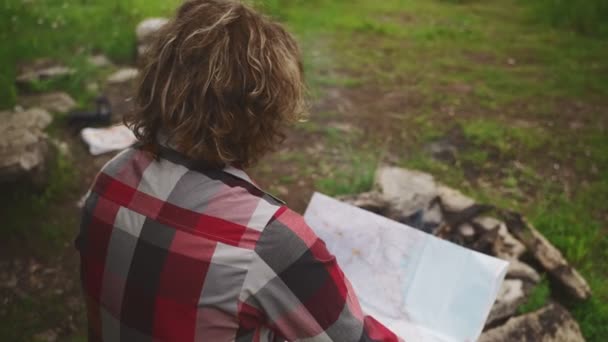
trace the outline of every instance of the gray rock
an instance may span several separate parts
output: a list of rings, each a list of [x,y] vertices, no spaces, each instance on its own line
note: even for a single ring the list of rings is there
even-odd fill
[[[435,158],[439,160],[444,161],[451,163],[455,161],[458,150],[456,146],[451,143],[448,139],[442,139],[437,141],[432,142],[425,146],[425,149]]]
[[[77,105],[73,98],[65,92],[51,92],[42,94],[22,96],[18,98],[18,104],[26,108],[31,108],[35,107],[44,109],[50,112],[61,113],[66,113],[74,109]]]
[[[513,279],[521,279],[527,281],[531,283],[536,284],[540,283],[541,277],[537,271],[529,265],[518,260],[510,260],[508,268],[506,277]]]
[[[473,220],[474,222],[487,230],[492,230],[497,229],[497,237],[493,245],[492,250],[494,255],[507,261],[519,259],[526,251],[526,246],[513,236],[508,230],[504,222],[491,217],[479,217]]]
[[[481,216],[483,217],[479,217],[474,220],[477,224],[483,227],[484,229],[489,230],[499,229],[505,223],[495,218],[487,216]]]
[[[458,231],[460,235],[466,238],[469,238],[474,236],[475,234],[475,230],[473,226],[469,224],[463,224],[458,227]]]
[[[438,226],[443,222],[443,216],[441,211],[441,207],[437,204],[435,204],[425,210],[423,214],[423,222],[427,224],[434,224]]]
[[[591,289],[586,281],[565,259],[558,249],[554,247],[551,243],[520,215],[509,213],[506,219],[508,230],[530,250],[535,259],[542,265],[544,269],[552,275],[552,280],[556,280],[577,299],[583,300],[591,297]]]
[[[111,84],[118,84],[131,82],[137,78],[139,74],[138,69],[130,67],[126,67],[128,68],[123,68],[117,71],[112,74],[107,78],[107,82]]]
[[[62,65],[55,65],[41,66],[40,63],[33,63],[32,65],[23,67],[22,72],[18,75],[16,80],[17,84],[24,85],[30,84],[34,82],[38,82],[44,80],[69,76],[75,72],[73,69]]]
[[[551,304],[539,310],[522,316],[510,318],[504,325],[489,330],[483,333],[477,342],[511,342],[515,341],[520,342],[584,342],[585,340],[576,321],[572,317],[569,312],[557,304]]]
[[[431,175],[417,171],[394,167],[381,167],[376,174],[376,186],[380,189],[382,196],[385,201],[389,202],[393,210],[400,212],[404,216],[411,215],[420,210],[426,209],[431,201],[438,196],[436,183]]]
[[[508,230],[503,223],[498,230],[498,237],[495,242],[493,247],[493,251],[496,256],[503,259],[508,260],[512,260],[519,259],[526,251],[526,247],[519,241],[510,234]]]
[[[155,33],[159,31],[169,20],[166,18],[158,17],[156,18],[149,18],[142,21],[137,25],[136,30],[136,35],[138,44],[147,43],[153,38]]]
[[[138,46],[137,48],[138,56],[139,57],[143,56],[149,48],[151,43],[154,39],[155,35],[169,20],[165,18],[150,18],[144,20],[137,25],[136,30],[136,34]]]
[[[448,210],[454,212],[458,212],[463,210],[475,204],[475,201],[469,197],[456,190],[441,184],[437,185],[437,192],[442,202],[443,207]]]
[[[111,64],[110,60],[104,55],[101,54],[97,55],[93,55],[88,57],[88,63],[92,65],[98,67],[106,67],[111,65]]]
[[[140,44],[142,45],[138,45],[137,49],[137,53],[138,57],[141,57],[145,55],[150,47],[150,45],[148,44]]]
[[[518,308],[521,304],[525,303],[531,291],[531,286],[518,279],[506,279],[503,283],[500,289],[496,300],[491,310],[486,324],[490,324],[498,320],[510,317],[516,313]]]
[[[10,182],[22,178],[28,178],[33,184],[42,186],[47,183],[46,172],[48,163],[52,160],[52,150],[44,130],[52,122],[52,117],[46,110],[35,108],[21,112],[0,112],[0,182]]]
[[[377,192],[367,192],[362,194],[343,196],[339,198],[342,201],[350,204],[376,213],[383,212],[387,210],[389,206],[388,202],[384,200],[381,194]]]

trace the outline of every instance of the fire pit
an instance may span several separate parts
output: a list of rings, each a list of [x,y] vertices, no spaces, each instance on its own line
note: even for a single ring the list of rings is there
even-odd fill
[[[578,325],[567,310],[557,302],[566,296],[585,301],[592,293],[584,278],[567,262],[560,252],[521,215],[503,208],[478,203],[456,190],[436,182],[430,174],[394,167],[381,167],[377,172],[375,189],[370,192],[340,198],[344,201],[408,225],[460,245],[510,262],[506,278],[492,309],[480,340],[485,342],[504,341],[584,341]],[[554,296],[551,303],[535,312],[519,315],[520,306],[526,303],[536,286],[540,284],[544,276],[552,283],[551,288],[560,289],[568,295]]]

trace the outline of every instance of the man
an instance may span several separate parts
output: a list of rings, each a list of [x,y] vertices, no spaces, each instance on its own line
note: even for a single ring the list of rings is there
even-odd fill
[[[138,146],[122,152],[101,170],[86,201],[80,232],[76,243],[81,255],[81,275],[88,308],[89,340],[94,341],[396,341],[397,337],[378,322],[362,313],[355,294],[334,258],[300,216],[257,186],[243,171],[283,140],[283,127],[299,118],[304,111],[304,89],[300,52],[294,39],[283,27],[235,0],[189,0],[182,5],[174,19],[165,26],[148,54],[136,100],[138,111],[125,119],[140,141]]]

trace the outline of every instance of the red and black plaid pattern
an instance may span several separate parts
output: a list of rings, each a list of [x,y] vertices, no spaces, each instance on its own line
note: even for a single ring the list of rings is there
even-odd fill
[[[190,161],[172,150],[162,149],[161,158],[155,159],[145,152],[135,148],[124,151],[107,164],[99,174],[86,201],[80,231],[76,244],[81,256],[81,278],[87,301],[90,341],[268,341],[295,340],[318,341],[398,341],[396,336],[372,318],[363,315],[351,286],[324,244],[305,223],[302,217],[285,207],[283,203],[259,189],[242,170],[230,167],[223,170],[211,169],[200,163]]]

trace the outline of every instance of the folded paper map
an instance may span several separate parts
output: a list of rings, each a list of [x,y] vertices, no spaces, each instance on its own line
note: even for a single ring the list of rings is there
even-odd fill
[[[117,125],[105,128],[84,128],[81,132],[81,137],[89,147],[89,152],[93,155],[98,155],[113,151],[122,150],[131,146],[138,140],[130,129],[124,125]]]
[[[371,315],[406,341],[459,342],[476,341],[479,336],[502,283],[508,266],[507,262],[456,245],[397,222],[317,193],[313,197],[304,216],[308,224],[326,242],[328,250],[333,253],[355,289],[365,313]]]

